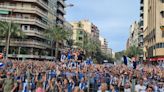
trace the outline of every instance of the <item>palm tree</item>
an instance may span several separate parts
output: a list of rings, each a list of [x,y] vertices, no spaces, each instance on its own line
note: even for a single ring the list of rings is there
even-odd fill
[[[25,37],[24,34],[24,33],[21,29],[19,24],[11,22],[10,23],[5,21],[0,21],[0,37],[4,37],[5,39],[5,41],[6,45],[5,43],[6,53],[6,60],[8,57],[8,55],[10,43],[10,38],[13,37]]]
[[[132,57],[136,57],[144,52],[143,51],[143,50],[138,47],[134,46],[132,46],[126,50],[126,52],[127,56]]]
[[[67,40],[71,34],[71,32],[69,31],[67,31],[62,28],[58,26],[54,26],[46,30],[45,34],[49,39],[54,40],[56,44],[54,45],[56,45],[55,48],[56,46],[55,52],[55,56],[57,59],[58,55],[59,47],[59,43],[65,41],[63,40]]]

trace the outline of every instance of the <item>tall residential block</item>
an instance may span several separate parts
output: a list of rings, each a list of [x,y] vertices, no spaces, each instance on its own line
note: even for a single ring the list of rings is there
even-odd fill
[[[79,22],[73,22],[71,23],[73,27],[73,33],[72,38],[74,41],[74,48],[80,47],[83,48],[85,44],[85,42],[87,39],[87,33],[84,29],[82,24]]]
[[[26,38],[24,39],[16,38],[12,38],[10,42],[10,46],[9,57],[15,57],[15,54],[21,58],[42,58],[44,59],[48,57],[52,59],[53,57],[51,52],[52,48],[55,48],[53,43],[45,37],[44,32],[46,29],[57,24],[60,25],[64,25],[64,18],[65,10],[64,12],[65,5],[64,0],[2,0],[4,1],[0,1],[0,20],[9,22],[12,21],[13,23],[17,23],[21,25],[20,26],[23,32],[25,32]],[[5,39],[3,38],[1,38],[2,42],[0,45],[0,51],[4,51],[3,50],[5,43]]]
[[[99,39],[101,43],[101,51],[105,54],[109,53],[108,52],[108,44],[106,39],[100,36]]]
[[[86,31],[83,33],[87,33],[88,38],[92,40],[93,41],[95,41],[100,47],[99,33],[100,31],[96,25],[91,22],[87,20],[82,20],[80,21],[72,22],[71,24],[76,28],[78,26],[84,31]]]
[[[144,0],[144,8],[145,6],[144,13],[144,54],[145,58],[144,58],[145,60],[154,61],[161,61],[163,60],[164,62],[164,29],[163,31],[164,23],[164,0]]]
[[[139,39],[139,34],[138,36],[139,32],[139,24],[136,20],[130,27],[129,31],[130,33],[129,32],[130,35],[128,41],[128,45],[129,47],[134,46],[138,47],[139,41],[138,37]]]

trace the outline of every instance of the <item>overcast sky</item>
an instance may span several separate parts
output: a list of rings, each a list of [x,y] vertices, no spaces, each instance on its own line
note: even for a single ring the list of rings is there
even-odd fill
[[[96,25],[97,25],[100,30],[100,35],[105,38],[106,38],[109,44],[108,43],[108,47],[112,48],[115,52],[119,51],[124,50],[126,46],[126,42],[129,35],[129,28],[132,23],[136,20],[138,21],[139,19],[139,1],[141,0],[67,0],[67,4],[74,4],[74,7],[67,7],[66,12],[67,10],[66,16],[66,20],[71,21],[75,21],[83,19],[87,19]]]

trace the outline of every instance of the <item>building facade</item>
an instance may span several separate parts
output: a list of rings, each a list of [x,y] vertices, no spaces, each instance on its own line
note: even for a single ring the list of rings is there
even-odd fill
[[[129,47],[134,46],[138,47],[139,41],[138,42],[139,34],[138,36],[139,32],[139,25],[137,21],[135,21],[130,27],[130,34],[129,32],[130,35],[128,41],[128,45]]]
[[[83,26],[84,29],[87,33],[90,39],[94,41],[100,46],[100,42],[99,37],[100,33],[99,35],[100,31],[97,26],[88,20],[82,20],[80,21],[79,21]]]
[[[101,51],[105,54],[107,54],[108,50],[108,44],[105,38],[101,37],[99,39],[101,43],[101,47],[100,45],[101,49]]]
[[[87,39],[87,34],[83,27],[83,25],[79,22],[73,22],[71,23],[73,27],[73,33],[72,38],[74,42],[74,46],[72,47],[76,48],[80,47],[83,48],[86,40],[87,40],[86,37]]]
[[[10,41],[10,44],[9,57],[15,57],[12,55],[16,53],[17,57],[24,58],[45,58],[52,59],[53,57],[51,51],[52,48],[54,48],[52,42],[45,37],[44,32],[46,29],[57,24],[59,20],[63,21],[59,23],[63,25],[64,20],[62,19],[65,13],[63,12],[64,6],[65,8],[64,0],[9,0],[7,1],[0,1],[0,20],[9,22],[12,21],[13,23],[17,23],[21,25],[20,26],[23,32],[25,33],[26,37],[25,39],[12,38]],[[2,39],[2,43],[0,45],[1,51],[3,51],[5,40],[5,39],[0,38]],[[6,14],[2,12],[4,12],[5,10]],[[61,17],[62,15],[62,18],[59,18],[59,16]]]
[[[108,54],[111,58],[112,56],[112,51],[113,53],[112,48],[107,48],[107,56]]]
[[[144,54],[145,60],[153,61],[157,61],[164,60],[164,30],[162,28],[164,25],[164,0],[144,0],[144,7],[147,7],[144,10],[144,52],[145,52]]]
[[[73,27],[74,31],[73,30],[74,34],[73,32],[73,39],[76,41],[74,42],[79,42],[82,43],[78,40],[77,40],[79,36],[79,40],[80,39],[82,39],[84,37],[88,36],[87,37],[87,39],[89,39],[95,42],[100,46],[99,33],[100,32],[97,26],[90,22],[91,21],[86,20],[82,20],[80,21],[76,21],[71,23]],[[80,34],[81,36],[78,35]],[[82,41],[84,41],[82,40],[80,40]],[[82,35],[82,38],[81,37]],[[84,40],[85,41],[85,38]]]

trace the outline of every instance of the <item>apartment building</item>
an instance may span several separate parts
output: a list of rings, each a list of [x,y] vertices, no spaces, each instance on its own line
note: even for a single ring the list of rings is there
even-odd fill
[[[2,1],[0,1],[0,20],[9,22],[12,21],[12,22],[20,24],[20,27],[27,37],[24,39],[12,38],[10,42],[10,46],[9,57],[13,57],[28,58],[32,58],[53,59],[54,47],[54,44],[44,36],[44,31],[49,27],[57,24],[57,23],[63,24],[64,20],[63,17],[65,13],[63,13],[65,5],[63,0],[6,0]],[[3,40],[0,46],[2,52],[3,50],[5,42],[5,41],[2,37],[1,39]],[[61,22],[58,23],[58,21],[63,21]],[[53,48],[53,53],[52,51]]]
[[[134,46],[138,47],[139,41],[138,42],[139,34],[138,36],[139,32],[139,25],[137,21],[136,21],[131,25],[129,31],[130,29],[129,33],[130,31],[129,35],[130,34],[128,41],[128,45],[129,47]]]
[[[100,48],[101,46],[101,51],[105,54],[109,53],[108,52],[108,44],[106,39],[102,37],[99,37],[100,43],[101,41],[101,45]]]
[[[56,21],[57,25],[63,26],[63,25],[65,21],[64,15],[66,14],[66,11],[64,10],[66,6],[65,1],[66,0],[56,0],[56,8],[57,6],[56,17],[57,15]],[[54,0],[52,0],[52,1],[53,1]]]
[[[87,33],[83,27],[83,25],[79,22],[73,22],[71,23],[73,27],[73,33],[72,38],[74,41],[74,48],[80,47],[83,48],[85,44],[85,42],[88,38],[87,37]]]
[[[92,23],[88,20],[80,20],[82,21],[77,21],[70,23],[76,28],[78,25],[79,27],[79,28],[83,30],[84,31],[86,31],[83,33],[87,33],[88,39],[90,39],[95,42],[100,46],[101,42],[100,44],[99,35],[99,33],[100,31],[97,26]]]
[[[163,31],[164,23],[164,0],[144,0],[144,7],[147,7],[144,10],[144,54],[145,60],[154,61],[161,61],[163,60],[164,62],[164,29]]]
[[[100,43],[99,37],[100,33],[99,35],[100,31],[97,26],[88,20],[80,20],[82,21],[78,21],[83,25],[84,30],[89,34],[89,38],[96,42],[98,42],[96,43],[100,45]]]

